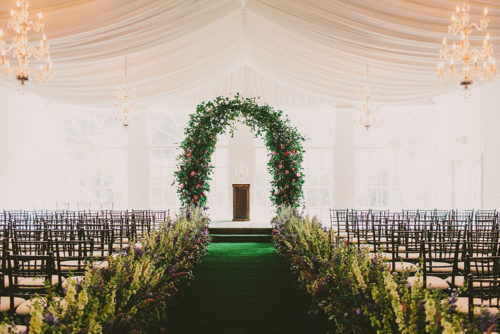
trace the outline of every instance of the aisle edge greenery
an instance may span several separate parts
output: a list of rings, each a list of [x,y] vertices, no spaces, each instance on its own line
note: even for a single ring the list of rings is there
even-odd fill
[[[359,251],[355,246],[344,242],[336,243],[331,241],[334,237],[315,217],[311,219],[299,215],[293,209],[283,209],[273,221],[273,240],[279,252],[288,260],[290,268],[302,288],[310,295],[312,303],[312,311],[323,317],[327,332],[355,333],[491,333],[497,326],[497,318],[484,311],[481,317],[470,322],[466,316],[456,312],[456,293],[449,296],[439,289],[430,290],[422,286],[421,272],[416,274],[421,278],[410,287],[406,280],[408,274],[391,274],[385,261],[376,255],[373,259],[367,251]]]
[[[185,140],[180,144],[182,151],[177,158],[178,164],[175,173],[177,184],[177,191],[181,200],[184,205],[194,204],[200,206],[205,206],[207,200],[206,195],[209,190],[209,183],[214,167],[211,163],[213,154],[215,150],[218,135],[224,134],[227,128],[233,135],[234,127],[234,122],[240,118],[242,122],[251,128],[256,137],[260,135],[265,141],[269,156],[268,169],[272,176],[271,185],[271,201],[277,207],[282,206],[299,207],[303,197],[302,186],[304,182],[304,174],[302,166],[304,149],[302,144],[305,139],[291,123],[281,110],[276,111],[268,105],[258,106],[255,98],[243,98],[238,94],[232,98],[226,97],[218,97],[214,100],[209,102],[203,102],[197,106],[195,113],[191,114],[189,123],[185,130]]]
[[[167,310],[182,283],[193,278],[191,269],[204,255],[209,241],[208,230],[208,219],[200,208],[188,208],[173,219],[169,219],[158,229],[151,232],[144,240],[140,240],[142,246],[131,247],[107,259],[110,265],[106,268],[88,267],[83,282],[71,280],[61,301],[51,294],[47,295],[48,307],[42,307],[41,303],[36,302],[30,313],[29,333],[130,333],[165,332],[164,324],[167,319]],[[10,323],[5,322],[0,325],[0,333],[9,332]]]

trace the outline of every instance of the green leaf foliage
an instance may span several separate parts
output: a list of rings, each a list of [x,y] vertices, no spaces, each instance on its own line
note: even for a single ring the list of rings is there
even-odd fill
[[[214,101],[200,103],[190,118],[189,123],[184,132],[185,138],[180,146],[182,151],[177,158],[178,163],[175,175],[177,186],[177,191],[183,205],[205,206],[207,200],[206,195],[209,190],[209,181],[214,168],[211,164],[213,154],[215,150],[218,135],[224,134],[228,129],[233,135],[234,127],[234,121],[241,119],[243,123],[250,127],[256,136],[262,137],[265,141],[269,156],[268,169],[272,176],[270,197],[272,202],[276,207],[287,206],[296,208],[300,206],[303,196],[304,173],[302,165],[304,151],[303,144],[305,139],[283,114],[282,110],[275,110],[267,105],[259,106],[254,98],[243,98],[238,94],[232,98],[226,97],[217,97]]]

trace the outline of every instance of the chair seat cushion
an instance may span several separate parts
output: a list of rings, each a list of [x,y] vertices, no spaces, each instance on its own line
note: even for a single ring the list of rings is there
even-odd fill
[[[432,265],[428,264],[427,267],[429,271],[429,272],[442,273],[449,273],[453,272],[453,264],[451,263],[435,261],[432,261]]]
[[[448,283],[443,279],[439,277],[433,276],[427,276],[426,279],[426,287],[431,289],[433,288],[444,289],[448,289],[449,287]],[[410,285],[414,284],[417,278],[418,277],[413,276],[408,278],[408,280],[407,280]]]
[[[94,250],[92,255],[94,256],[92,257],[100,257],[107,256],[110,252],[107,250]]]
[[[5,312],[10,310],[10,297],[8,296],[1,296],[0,299],[0,312]],[[17,297],[14,297],[14,308],[15,308],[24,302],[25,302],[25,299]]]
[[[493,266],[494,266],[493,262],[490,262],[489,265],[485,262],[484,263],[478,262],[471,262],[470,265],[470,270],[473,272],[486,272],[489,270],[493,270]],[[465,262],[458,262],[457,268],[462,271],[465,271]]]
[[[8,333],[12,333],[16,334],[21,333],[28,333],[28,329],[27,326],[23,325],[17,325],[11,326],[13,325],[7,325],[5,329],[6,329]]]
[[[83,269],[85,268],[85,261],[83,260],[69,260],[67,261],[61,261],[60,264],[61,268],[59,268],[63,271],[67,271]]]
[[[489,303],[488,301],[483,301],[479,298],[474,298],[472,302],[476,305],[484,305],[484,307],[477,307],[479,306],[474,307],[474,315],[477,316],[481,315],[482,309],[485,309],[495,316],[498,312],[500,310],[496,307],[488,307]],[[457,312],[465,314],[468,314],[469,310],[469,302],[468,297],[458,297],[457,300],[456,304],[456,308]],[[497,304],[497,301],[494,301],[494,304]]]
[[[464,276],[455,276],[455,280],[454,285],[456,287],[462,287],[464,286],[465,278]],[[452,283],[452,277],[450,276],[445,279],[447,283],[451,286],[453,286]]]
[[[420,253],[418,252],[409,252],[405,253],[399,254],[400,257],[405,259],[416,260],[420,258]]]
[[[31,310],[34,306],[35,302],[39,302],[42,307],[46,307],[47,305],[47,299],[44,297],[36,297],[26,301],[19,305],[16,309],[16,314],[20,316],[28,316]],[[60,297],[54,297],[54,300],[58,301],[62,307],[67,304],[65,300]]]
[[[22,277],[18,278],[18,284],[21,289],[26,289],[43,287],[46,285],[45,282],[45,278],[43,277]],[[58,275],[52,275],[51,280],[51,285],[55,285],[58,283],[59,279]]]

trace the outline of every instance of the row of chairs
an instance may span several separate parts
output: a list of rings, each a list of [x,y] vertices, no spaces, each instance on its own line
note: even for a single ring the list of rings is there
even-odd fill
[[[74,231],[79,230],[83,227],[91,227],[100,228],[113,231],[114,237],[118,239],[136,239],[153,229],[166,220],[169,215],[169,211],[138,210],[114,211],[110,210],[98,211],[30,211],[19,210],[17,211],[4,211],[0,218],[0,231],[5,231],[11,235],[16,231],[27,230],[56,230],[61,231],[66,230],[70,230]]]
[[[499,311],[500,285],[499,220],[496,210],[459,211],[455,210],[410,210],[392,213],[384,210],[331,210],[330,212],[330,228],[333,243],[345,242],[357,245],[358,249],[367,249],[373,257],[381,257],[387,261],[390,270],[409,273],[408,284],[415,284],[416,277],[411,275],[417,271],[419,265],[422,266],[424,284],[430,288],[441,288],[450,292],[459,290],[460,296],[457,300],[457,309],[472,316],[479,311],[481,307],[486,307],[495,314]]]
[[[4,211],[4,218],[1,232],[0,311],[21,316],[27,316],[35,300],[45,303],[44,297],[35,297],[46,295],[48,287],[54,287],[62,292],[71,280],[81,281],[87,265],[104,267],[108,265],[107,259],[127,247],[142,247],[135,242],[168,219],[169,211],[133,211],[111,212],[107,211],[91,212],[54,212]]]

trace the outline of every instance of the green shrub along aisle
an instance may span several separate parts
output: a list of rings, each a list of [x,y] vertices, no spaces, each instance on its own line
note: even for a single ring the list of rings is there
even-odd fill
[[[269,243],[213,243],[208,246],[208,254],[194,270],[195,280],[191,282],[191,286],[183,290],[171,311],[167,324],[167,333],[311,333],[320,333],[316,322],[307,315],[307,306],[309,301],[305,300],[293,282],[283,258],[278,255],[273,244]]]
[[[324,333],[395,334],[428,334],[488,333],[497,332],[498,324],[498,317],[485,311],[471,322],[466,316],[457,312],[457,292],[449,294],[439,289],[428,289],[424,287],[420,270],[416,273],[417,279],[411,286],[407,283],[408,273],[390,273],[386,261],[380,256],[370,256],[367,250],[359,251],[356,246],[345,242],[335,243],[335,235],[326,230],[317,218],[302,217],[294,210],[287,209],[281,211],[274,221],[273,239],[279,251],[287,260],[292,271],[303,290],[310,294],[312,301],[311,308],[326,324]]]

